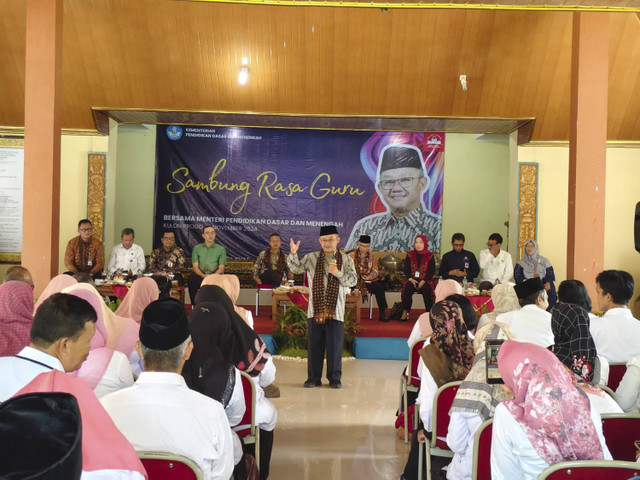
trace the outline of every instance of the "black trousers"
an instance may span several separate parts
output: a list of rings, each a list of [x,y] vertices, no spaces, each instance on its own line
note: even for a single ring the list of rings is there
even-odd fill
[[[276,287],[280,285],[282,277],[276,270],[265,270],[259,277],[261,283],[266,285],[270,285]]]
[[[430,311],[432,304],[432,290],[430,285],[427,281],[419,290],[410,282],[408,280],[404,287],[401,297],[402,304],[405,311],[410,311],[412,307],[412,298],[414,293],[418,293],[422,294],[425,306],[425,311]]]
[[[333,319],[329,319],[323,324],[317,324],[313,318],[308,318],[308,380],[317,382],[321,380],[325,353],[326,349],[327,367],[327,379],[331,382],[341,380],[341,366],[344,332],[344,322]]]
[[[196,295],[200,288],[203,278],[198,275],[194,273],[191,273],[188,278],[188,287],[191,304],[195,306],[195,299]]]
[[[274,437],[274,431],[267,431],[260,428],[260,464],[258,467],[260,471],[260,479],[265,480],[268,478],[270,469],[270,461],[272,452]],[[244,446],[245,451],[255,457],[255,444],[248,444]]]
[[[383,282],[375,281],[376,282],[366,283],[365,284],[370,293],[374,295],[378,304],[378,308],[384,311],[388,308],[385,292],[385,287]]]

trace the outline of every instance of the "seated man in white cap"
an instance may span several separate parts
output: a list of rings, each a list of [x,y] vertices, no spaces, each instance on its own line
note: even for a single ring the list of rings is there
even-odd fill
[[[551,314],[545,310],[548,308],[548,301],[547,294],[541,279],[536,277],[514,286],[514,289],[521,305],[521,309],[501,314],[497,316],[496,321],[502,322],[509,325],[519,341],[532,343],[546,348],[547,347],[554,344],[554,336],[551,327]]]
[[[223,408],[219,402],[189,389],[180,373],[193,348],[187,319],[183,305],[175,299],[169,298],[152,302],[144,310],[140,326],[140,338],[135,347],[144,363],[145,369],[133,386],[108,395],[100,400],[119,429],[137,450],[167,451],[190,458],[200,467],[206,480],[228,480],[233,472],[234,463],[231,430]]]
[[[378,259],[372,255],[370,251],[371,237],[368,235],[361,235],[358,240],[357,249],[349,254],[354,262],[355,267],[358,278],[358,282],[356,286],[361,292],[363,301],[366,301],[367,293],[369,292],[375,295],[379,311],[379,321],[389,322],[385,312],[387,306],[384,283],[378,280]]]

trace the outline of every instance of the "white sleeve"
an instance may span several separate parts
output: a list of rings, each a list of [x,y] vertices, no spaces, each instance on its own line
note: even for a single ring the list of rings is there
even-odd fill
[[[110,253],[109,260],[107,264],[107,272],[108,274],[112,274],[114,273],[116,269],[115,264],[116,266],[117,254],[117,245],[112,248],[112,249]]]
[[[496,408],[492,428],[491,459],[490,458],[492,480],[511,480],[519,478],[523,478],[524,474],[519,462],[519,457],[513,453],[512,442],[513,435],[509,428],[509,424],[515,421],[509,412],[503,404],[499,404]]]
[[[640,395],[640,357],[636,357],[629,362],[628,362],[626,371],[615,393],[616,393],[618,403],[624,412],[631,412],[635,411]]]
[[[114,352],[107,368],[99,382],[94,389],[94,393],[98,399],[108,394],[133,385],[134,381],[131,367],[127,358],[122,352],[114,351]]]
[[[594,408],[590,408],[591,417],[595,427],[603,452],[604,456],[604,460],[613,460],[612,456],[606,444],[605,439],[603,435],[602,420],[600,414]]]
[[[217,421],[210,422],[211,433],[213,442],[213,449],[210,456],[204,457],[203,473],[205,478],[213,480],[229,480],[232,474],[234,466],[234,453],[233,440],[230,427],[224,412],[221,411]]]
[[[133,273],[138,275],[146,271],[146,262],[144,254],[142,247],[138,246],[136,257],[137,268],[136,269]]]
[[[423,363],[423,369],[421,379],[421,385],[417,401],[420,405],[420,417],[426,430],[432,432],[433,400],[438,389],[437,385],[429,371]]]
[[[489,253],[488,255],[488,250],[482,250],[479,254],[479,265],[481,269],[484,269],[487,265],[490,255]]]
[[[258,382],[261,387],[265,387],[269,385],[275,381],[276,372],[276,368],[274,363],[272,357],[270,356],[265,364],[263,369],[258,376]]]
[[[467,416],[472,414],[455,411],[455,412],[450,413],[450,421],[446,439],[447,444],[452,451],[458,453],[462,453],[466,452],[468,440],[470,433],[467,423]]]
[[[421,338],[421,333],[419,327],[419,323],[416,319],[416,321],[411,332],[407,341],[409,348],[411,348],[414,343]]]
[[[513,277],[514,270],[511,256],[508,252],[504,252],[506,253],[505,264],[504,273],[502,277],[502,282],[510,282]]]
[[[225,412],[230,425],[235,427],[242,419],[246,410],[240,372],[236,367],[235,372],[235,385],[229,403],[225,408]]]
[[[252,313],[249,309],[245,309],[245,316],[247,324],[249,325],[251,329],[254,329],[254,321]]]

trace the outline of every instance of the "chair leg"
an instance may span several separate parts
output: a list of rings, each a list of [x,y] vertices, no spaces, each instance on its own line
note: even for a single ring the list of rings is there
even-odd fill
[[[424,460],[423,455],[424,455],[423,451],[426,447],[426,444],[422,444],[418,442],[418,480],[422,480],[423,476],[423,464]]]
[[[371,321],[372,317],[373,299],[371,295],[370,294],[369,301],[369,318]]]
[[[408,382],[403,382],[403,389],[404,423],[404,440],[405,444],[408,443],[408,401],[407,397],[408,391],[408,387],[407,389]]]
[[[431,463],[430,442],[428,438],[424,444],[425,448],[425,454],[424,452],[426,463],[426,478],[427,480],[431,480],[431,467],[432,467]],[[420,475],[422,474],[422,470],[419,471]]]
[[[257,464],[259,469],[260,465],[260,429],[258,425],[256,425],[255,430],[255,456],[256,466]]]
[[[255,309],[255,313],[256,317],[258,316],[259,300],[259,290],[260,289],[256,290],[256,298]]]

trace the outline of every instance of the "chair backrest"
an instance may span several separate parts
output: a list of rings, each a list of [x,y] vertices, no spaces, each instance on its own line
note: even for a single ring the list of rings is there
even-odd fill
[[[493,418],[490,418],[482,423],[475,434],[474,441],[474,447],[472,465],[472,480],[491,480],[490,456],[492,437],[492,426]]]
[[[550,466],[539,475],[538,480],[628,480],[640,473],[640,464],[634,462],[595,460],[586,460],[584,461],[573,461],[563,462]]]
[[[139,451],[137,454],[146,470],[149,480],[203,480],[203,475],[200,469],[195,462],[186,457],[165,452],[159,452]]]
[[[635,461],[636,450],[634,444],[635,441],[640,439],[640,413],[628,413],[624,414],[602,414],[603,426],[603,434],[607,445],[614,460],[627,461]]]
[[[420,387],[421,379],[418,375],[418,371],[417,373],[420,357],[419,352],[423,344],[426,340],[426,336],[417,340],[411,347],[409,353],[407,372],[409,372],[409,385],[416,387]]]
[[[450,409],[459,387],[462,381],[454,381],[441,386],[437,391],[434,398],[433,409],[433,418],[432,423],[433,427],[431,443],[431,446],[449,450],[449,448],[446,442],[436,437],[446,437],[450,421],[449,412]]]
[[[250,376],[244,372],[240,372],[246,409],[243,417],[237,426],[234,426],[233,429],[240,437],[244,437],[248,435],[255,435],[256,424],[255,423],[256,397],[256,388]]]
[[[609,374],[607,384],[608,387],[615,391],[619,385],[626,371],[626,363],[609,363]]]

